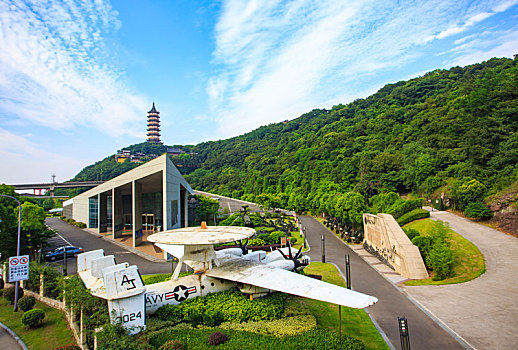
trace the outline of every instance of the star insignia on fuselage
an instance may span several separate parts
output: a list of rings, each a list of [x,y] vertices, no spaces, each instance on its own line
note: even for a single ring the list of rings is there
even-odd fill
[[[179,302],[183,301],[187,298],[189,294],[188,290],[185,286],[181,285],[179,285],[175,287],[173,291],[174,293],[174,299]]]

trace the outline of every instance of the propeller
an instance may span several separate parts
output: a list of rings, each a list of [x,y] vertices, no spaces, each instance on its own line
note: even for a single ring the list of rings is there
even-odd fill
[[[243,244],[241,240],[237,241],[236,240],[236,244],[242,251],[242,255],[244,255],[248,254],[248,251],[247,246],[249,242],[249,239],[247,238],[246,242]]]
[[[297,253],[293,256],[292,254],[291,245],[288,239],[288,255],[286,255],[283,251],[279,249],[279,251],[284,258],[284,259],[288,260],[292,260],[294,264],[294,269],[293,267],[292,271],[296,272],[299,267],[305,267],[309,265],[305,258],[302,262],[298,260],[302,255],[303,244],[298,250]]]

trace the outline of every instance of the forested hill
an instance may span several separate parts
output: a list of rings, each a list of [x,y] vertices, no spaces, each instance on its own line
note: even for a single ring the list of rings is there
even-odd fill
[[[356,191],[368,198],[381,191],[414,192],[430,196],[434,191],[444,191],[452,196],[457,188],[475,178],[485,195],[509,185],[518,178],[518,59],[495,58],[483,63],[430,72],[419,78],[387,85],[371,96],[345,105],[338,105],[329,110],[313,110],[292,121],[264,126],[242,136],[220,141],[202,143],[192,148],[200,156],[201,167],[188,175],[188,180],[194,188],[251,200],[261,193],[278,194],[281,204],[290,207],[319,208],[326,193]]]
[[[454,199],[460,188],[469,186],[477,200],[511,184],[518,179],[518,60],[495,58],[479,64],[429,72],[422,77],[387,85],[371,96],[345,105],[338,105],[329,110],[314,110],[288,122],[266,125],[246,134],[230,139],[182,147],[194,153],[172,158],[176,164],[186,163],[190,166],[181,168],[193,188],[255,201],[274,200],[281,206],[300,209],[321,209],[329,199],[350,191],[357,192],[368,198],[377,193],[391,191],[402,193],[414,192],[427,197],[444,193]],[[88,173],[95,174],[99,167],[89,166]]]

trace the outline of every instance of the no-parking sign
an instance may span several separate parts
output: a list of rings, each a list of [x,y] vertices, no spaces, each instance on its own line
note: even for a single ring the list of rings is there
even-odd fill
[[[17,281],[26,280],[29,278],[29,258],[28,254],[23,256],[17,256],[9,258],[9,282],[13,282]]]

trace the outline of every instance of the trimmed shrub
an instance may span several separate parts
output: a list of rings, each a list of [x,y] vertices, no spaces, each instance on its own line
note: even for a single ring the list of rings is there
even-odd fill
[[[172,339],[167,341],[161,346],[160,346],[159,350],[183,350],[184,348],[183,344],[178,340]]]
[[[225,334],[221,332],[214,332],[216,333],[212,333],[209,338],[209,344],[213,346],[216,346],[224,343],[228,340],[228,336]]]
[[[432,267],[429,263],[429,251],[431,250],[434,241],[432,237],[428,236],[416,236],[411,240],[413,244],[417,246],[419,249],[421,255],[425,264],[428,269],[431,269]]]
[[[365,349],[364,344],[360,341],[347,335],[342,335],[340,345],[340,339],[338,334],[326,328],[320,328],[318,327],[309,331],[291,336],[277,337],[270,335],[240,331],[216,329],[212,328],[206,329],[166,329],[149,334],[148,340],[148,344],[156,348],[158,348],[169,339],[179,339],[187,349],[204,349],[208,348],[207,340],[210,334],[218,331],[223,332],[228,335],[228,341],[220,348],[231,349],[274,349],[278,350],[299,349],[338,349],[361,350]]]
[[[266,243],[263,239],[257,238],[256,239],[252,239],[250,240],[248,245],[251,246],[265,246],[266,244]]]
[[[23,311],[26,312],[32,309],[35,305],[35,298],[32,296],[25,296],[19,300],[18,303],[19,308]]]
[[[13,286],[4,289],[3,296],[12,304],[14,304],[15,294],[15,287]],[[24,293],[23,288],[19,287],[18,290],[18,299],[20,299],[23,297]]]
[[[415,229],[409,228],[404,228],[403,230],[410,240],[412,241],[414,237],[420,236],[420,232]]]
[[[469,204],[468,204],[464,212],[465,216],[470,218],[481,219],[489,219],[493,217],[493,213],[491,211],[484,203],[478,202],[473,202]]]
[[[271,320],[280,318],[283,312],[286,295],[282,293],[273,293],[261,298],[250,301],[246,295],[234,288],[220,293],[211,293],[206,296],[189,299],[178,305],[166,305],[160,308],[156,313],[157,317],[163,320],[178,320],[197,325],[203,324],[209,326],[215,326],[227,321],[237,322]]]
[[[268,241],[269,243],[269,239],[270,235],[269,233],[262,233],[264,234],[260,234],[257,236],[257,240],[258,239],[262,240],[267,243]]]
[[[309,331],[317,326],[316,318],[308,312],[300,309],[295,306],[292,306],[285,309],[284,313],[281,319],[268,321],[246,322],[241,323],[227,322],[220,325],[221,328],[226,329],[230,329],[256,333],[261,334],[279,336],[289,336],[303,333]]]
[[[27,326],[31,328],[34,328],[41,324],[41,323],[45,317],[45,313],[43,310],[39,309],[34,309],[28,311],[23,314],[22,319],[22,323]]]
[[[396,219],[400,218],[403,215],[415,209],[422,208],[422,204],[423,198],[418,198],[420,199],[415,199],[405,200],[401,199],[396,201],[389,209],[388,207],[387,213],[390,214]]]
[[[297,242],[297,238],[295,237],[289,237],[289,241],[291,245],[295,245]]]
[[[286,237],[286,233],[282,231],[273,231],[270,235],[269,239],[269,243],[272,244],[276,244],[280,243],[281,236],[282,237]]]
[[[401,216],[397,221],[400,226],[402,226],[408,223],[419,219],[428,218],[430,217],[430,212],[424,209],[415,209]]]
[[[429,252],[429,257],[428,255],[429,262],[434,272],[433,280],[442,280],[450,276],[453,269],[453,255],[449,247],[442,241],[438,240],[433,246],[433,247]]]

